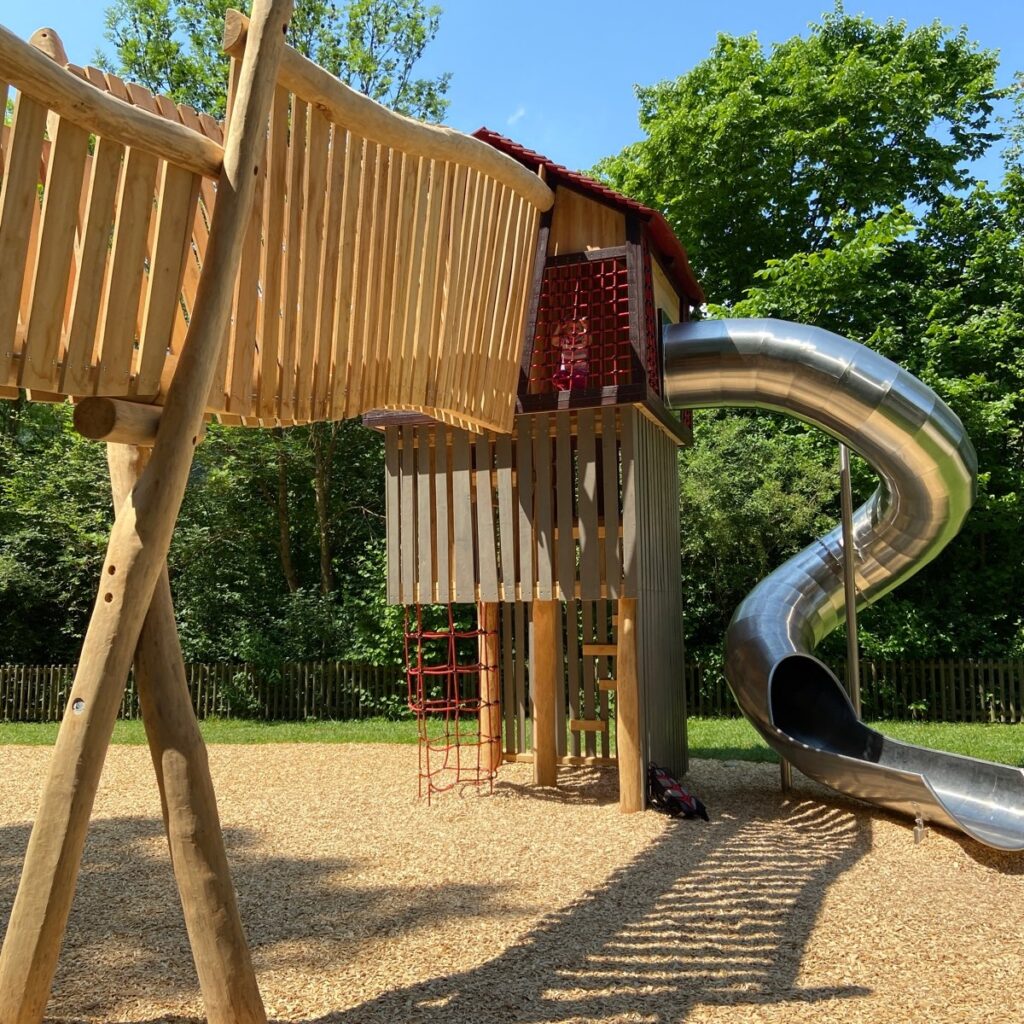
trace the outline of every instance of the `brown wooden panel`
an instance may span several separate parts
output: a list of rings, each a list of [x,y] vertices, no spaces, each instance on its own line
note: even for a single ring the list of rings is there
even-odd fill
[[[84,230],[79,247],[80,269],[76,280],[69,319],[67,351],[65,355],[62,390],[69,395],[91,395],[93,388],[94,350],[110,239],[115,213],[114,205],[124,152],[121,146],[106,139],[99,139],[93,155]]]
[[[453,433],[452,456],[452,497],[454,525],[455,594],[452,599],[456,601],[471,602],[475,600],[474,529],[472,494],[472,464],[468,435],[463,431],[456,429]]]
[[[568,414],[557,414],[555,418],[555,486],[557,527],[556,556],[557,593],[562,601],[571,601],[575,598],[576,582],[576,543],[574,535],[574,507],[575,477],[572,452],[571,419]]]
[[[568,600],[566,604],[566,653],[568,684],[568,706],[569,714],[578,718],[583,718],[580,633],[579,626],[580,604],[574,600]],[[579,756],[581,752],[580,737],[578,733],[570,732],[571,755]]]
[[[16,378],[12,372],[12,364],[23,283],[30,246],[30,228],[33,216],[38,212],[37,186],[39,181],[40,156],[47,113],[46,108],[20,92],[16,101],[10,137],[5,155],[4,175],[0,197],[0,384],[17,384]]]
[[[97,394],[128,395],[135,341],[136,318],[145,265],[148,227],[152,215],[157,166],[156,158],[139,150],[129,149],[115,205],[116,211],[109,271],[100,312],[100,349]]]
[[[437,600],[442,603],[448,603],[451,599],[451,551],[452,547],[451,508],[452,478],[450,468],[450,448],[447,431],[442,427],[435,431],[435,510],[434,527],[436,532],[435,549],[437,561]]]
[[[533,528],[534,514],[533,473],[531,423],[529,417],[519,417],[516,426],[516,456],[519,510],[519,582],[522,599],[531,600],[534,594],[535,572],[535,554]]]
[[[480,598],[486,602],[496,602],[499,597],[498,561],[494,521],[494,492],[491,469],[493,462],[491,442],[487,436],[479,436],[473,446],[475,459],[475,481]]]
[[[512,439],[507,435],[498,435],[495,440],[495,447],[500,549],[500,564],[503,599],[507,601],[515,598],[516,568],[516,526],[513,483],[513,448]]]
[[[551,600],[553,592],[554,531],[552,501],[552,445],[549,416],[544,414],[535,418],[534,429],[535,520],[537,592],[535,596],[540,600]]]
[[[414,427],[402,427],[401,432],[401,467],[400,490],[401,512],[401,593],[403,603],[411,604],[416,602],[416,576],[417,560],[416,537],[416,499],[415,486],[416,482],[415,467]]]
[[[551,230],[548,245],[548,256],[554,256],[622,245],[625,241],[626,230],[624,214],[607,204],[599,202],[563,186],[556,188],[556,199],[552,214]]]
[[[621,454],[622,531],[623,590],[620,596],[638,596],[637,536],[636,453],[634,439],[638,416],[634,410],[626,409],[621,412],[620,422]]]
[[[386,499],[387,561],[387,599],[390,604],[396,604],[402,601],[400,570],[400,543],[401,527],[399,431],[397,427],[386,427],[385,433]]]
[[[433,577],[434,569],[433,546],[433,528],[432,524],[434,509],[432,494],[433,471],[431,437],[429,431],[417,430],[418,439],[416,472],[417,524],[417,601],[424,604],[431,603],[433,599]]]
[[[619,597],[622,571],[619,544],[619,529],[620,525],[619,506],[620,495],[619,486],[619,456],[616,425],[618,412],[613,408],[604,408],[600,413],[602,424],[602,448],[604,531],[604,577],[609,597],[615,598]]]
[[[600,541],[598,527],[598,502],[597,498],[598,480],[595,433],[596,429],[594,410],[586,409],[578,413],[578,462],[580,571],[581,597],[592,601],[600,596],[601,587],[600,570]]]
[[[165,359],[171,346],[175,319],[180,316],[180,294],[191,242],[191,226],[194,220],[199,188],[199,178],[166,162],[163,170],[157,214],[157,226],[146,302],[142,322],[139,359],[135,392],[139,397],[157,394]]]
[[[265,245],[259,317],[260,331],[260,351],[258,381],[258,413],[265,422],[274,422],[278,417],[278,394],[280,375],[279,356],[283,313],[282,298],[282,250],[284,239],[288,169],[289,94],[279,85],[275,91],[271,114],[267,164],[267,183],[264,194],[263,220],[265,235]],[[389,594],[389,600],[397,599],[397,590],[394,598]]]
[[[502,688],[502,706],[504,723],[504,752],[511,754],[519,752],[515,732],[515,668],[513,656],[514,606],[509,602],[503,602],[501,606]]]
[[[88,144],[88,134],[76,125],[60,118],[47,169],[38,252],[35,256],[29,316],[20,377],[22,387],[58,391],[60,346],[67,289],[73,258],[78,209]]]

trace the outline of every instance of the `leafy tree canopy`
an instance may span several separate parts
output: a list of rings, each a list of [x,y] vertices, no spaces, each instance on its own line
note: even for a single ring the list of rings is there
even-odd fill
[[[352,0],[339,6],[329,0],[296,0],[288,41],[299,51],[358,90],[403,113],[433,121],[443,120],[450,77],[447,73],[432,79],[415,77],[415,67],[438,29],[441,10],[420,0]],[[249,8],[235,0],[115,0],[105,13],[106,37],[114,45],[114,55],[97,54],[100,66],[219,118],[224,114],[228,62],[219,45],[227,8]]]
[[[637,89],[640,124],[648,137],[598,165],[597,171],[615,187],[665,212],[716,302],[729,303],[740,299],[766,261],[827,246],[838,217],[849,231],[901,204],[934,205],[946,191],[972,184],[966,162],[979,156],[999,137],[991,124],[997,54],[977,48],[964,31],[953,33],[937,23],[914,29],[892,19],[883,24],[847,14],[839,6],[803,35],[765,49],[756,36],[720,35],[710,56],[680,78]]]

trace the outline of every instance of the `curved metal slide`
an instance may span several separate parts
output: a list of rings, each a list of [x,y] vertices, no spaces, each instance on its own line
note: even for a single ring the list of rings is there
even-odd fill
[[[749,406],[786,413],[823,429],[865,458],[881,478],[875,493],[855,512],[853,525],[858,606],[870,605],[932,560],[957,533],[974,499],[977,465],[975,452],[959,419],[930,389],[900,367],[864,346],[818,328],[781,321],[735,319],[673,325],[665,329],[665,400],[674,407]],[[983,843],[1003,850],[1024,850],[1024,770],[896,742],[861,723],[835,675],[811,651],[844,617],[841,528],[837,527],[766,577],[740,604],[729,626],[726,641],[726,675],[743,712],[771,746],[806,775],[837,790],[896,811],[957,829]]]

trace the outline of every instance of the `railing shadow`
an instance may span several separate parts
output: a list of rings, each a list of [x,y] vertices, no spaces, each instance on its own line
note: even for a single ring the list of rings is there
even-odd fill
[[[784,827],[779,829],[776,807],[760,818],[719,822],[714,829],[682,821],[669,828],[654,844],[579,902],[549,916],[511,949],[480,967],[389,992],[370,1002],[319,1017],[307,1024],[361,1024],[413,1020],[420,1024],[491,1024],[617,1018],[662,1022],[684,1021],[694,1007],[829,1001],[867,996],[870,990],[854,986],[803,988],[796,982],[803,953],[828,886],[870,850],[870,821],[845,809],[796,800],[783,809]],[[766,828],[770,816],[776,827]]]

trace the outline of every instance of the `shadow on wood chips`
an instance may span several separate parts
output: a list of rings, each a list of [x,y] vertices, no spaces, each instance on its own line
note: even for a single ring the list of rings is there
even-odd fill
[[[575,903],[548,916],[501,955],[477,967],[397,989],[355,1007],[310,1019],[307,1024],[362,1024],[398,1021],[438,1024],[565,1021],[621,1016],[651,1022],[683,1021],[694,1006],[747,1006],[854,999],[871,993],[858,985],[808,989],[797,984],[801,960],[824,896],[831,883],[871,848],[871,820],[839,806],[794,800],[785,806],[786,829],[768,831],[763,820],[733,818],[712,832],[695,832],[693,823],[675,823],[635,859]],[[121,819],[94,821],[78,893],[100,886],[119,934],[136,939],[125,953],[137,971],[141,959],[155,987],[147,994],[158,1006],[162,988],[170,1003],[188,982],[168,961],[190,964],[178,908],[166,900],[155,904],[138,889],[173,884],[169,873],[139,851],[139,842],[162,835],[162,823],[154,819]],[[297,861],[256,855],[247,835],[229,835],[236,880],[258,965],[302,970],[301,943],[330,931],[339,914],[335,898],[325,890],[322,901],[308,899],[339,861]],[[479,908],[488,901],[488,885],[467,885],[466,900],[453,899],[452,889],[406,888],[397,916],[393,900],[388,920],[378,912],[380,891],[347,890],[345,925],[360,935],[385,932],[411,919],[442,929],[461,906]],[[90,948],[110,941],[109,929],[102,921],[74,921],[62,961],[63,982],[78,988],[74,1005],[84,1014],[103,1013],[101,1001],[88,1006],[89,985],[75,974],[90,970]],[[0,829],[0,926],[9,912],[28,835],[26,825]],[[287,899],[260,902],[259,891],[280,892],[282,873],[293,891],[304,892],[304,913],[295,914]],[[196,1017],[164,1016],[135,1024],[192,1024]],[[168,948],[168,933],[176,935],[179,948]],[[47,1018],[61,1024],[74,1024],[75,1018]]]

